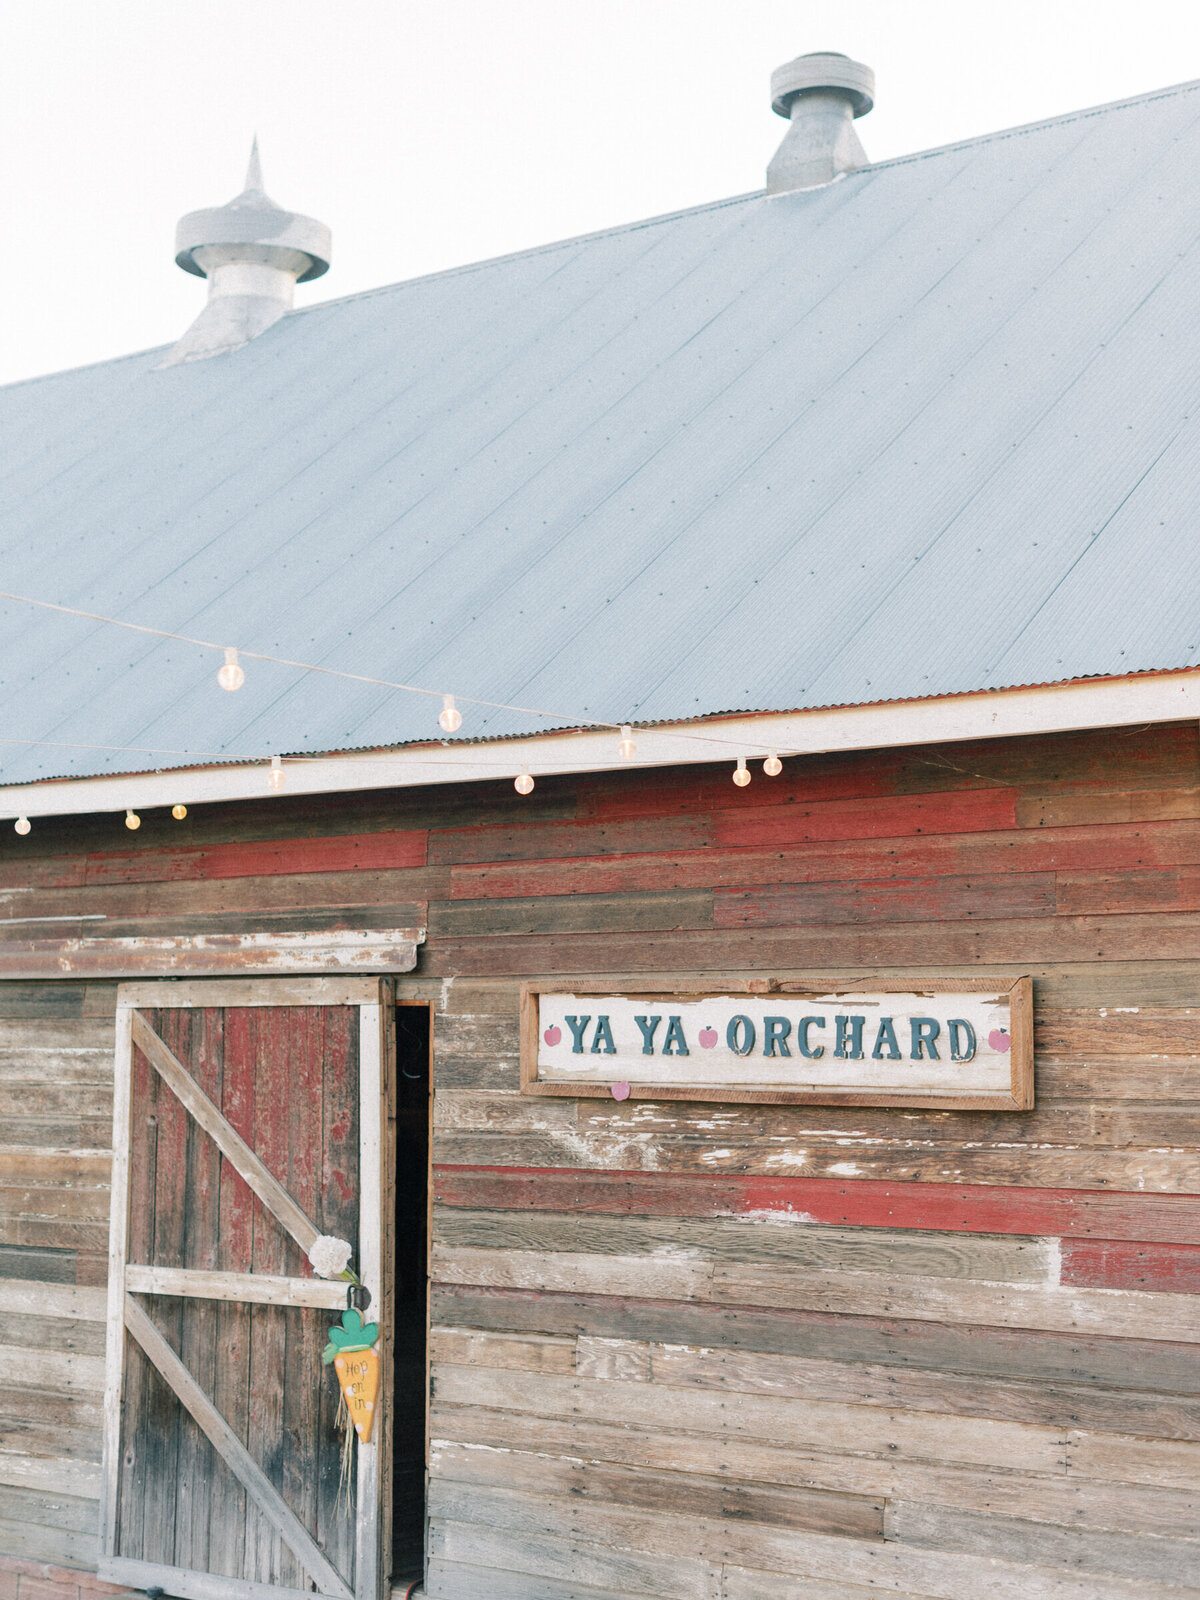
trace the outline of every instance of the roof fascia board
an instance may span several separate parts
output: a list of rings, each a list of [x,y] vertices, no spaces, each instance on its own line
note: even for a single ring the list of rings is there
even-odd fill
[[[571,731],[487,742],[429,743],[387,751],[299,758],[286,762],[288,794],[336,793],[513,778],[524,769],[538,776],[704,764],[765,755],[772,747],[782,754],[811,754],[1021,736],[1200,718],[1200,669],[916,700],[794,712],[741,715],[636,730],[638,754],[630,761],[618,757],[614,730]],[[41,817],[268,798],[269,756],[261,765],[231,764],[0,787],[0,817]]]

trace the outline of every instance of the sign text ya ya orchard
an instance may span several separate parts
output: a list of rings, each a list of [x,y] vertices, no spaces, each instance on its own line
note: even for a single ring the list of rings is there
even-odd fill
[[[522,992],[522,1093],[546,1095],[910,1106],[956,1109],[1023,1110],[1033,1106],[1032,981],[1024,977],[1016,980],[946,977],[919,991],[878,982],[861,990],[807,991],[792,985],[764,995],[761,984],[708,989],[693,984],[668,987],[526,984]]]

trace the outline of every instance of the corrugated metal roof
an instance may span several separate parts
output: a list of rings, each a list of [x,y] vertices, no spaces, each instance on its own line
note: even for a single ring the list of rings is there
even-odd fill
[[[1200,155],[1200,85],[873,167],[820,191],[734,200],[297,312],[236,354],[156,372],[156,351],[0,390],[0,586],[200,637],[580,719],[655,720],[889,700],[1190,665],[1200,661],[1200,437],[1200,252],[1194,190]],[[251,756],[396,744],[432,735],[436,702],[253,662],[238,695],[217,690],[211,654],[5,603],[1,608],[3,736]],[[8,748],[5,781],[184,765],[184,758]],[[548,725],[536,718],[468,709],[463,734],[510,734]]]

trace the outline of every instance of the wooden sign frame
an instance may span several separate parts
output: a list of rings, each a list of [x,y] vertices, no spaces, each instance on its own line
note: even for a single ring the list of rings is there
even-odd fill
[[[1007,1093],[950,1093],[934,1091],[806,1088],[630,1083],[629,1098],[638,1100],[870,1106],[975,1111],[1028,1111],[1034,1107],[1033,982],[1029,976],[964,976],[936,973],[900,981],[873,977],[821,984],[789,979],[655,982],[580,982],[567,978],[523,983],[520,1002],[520,1093],[537,1096],[612,1099],[611,1085],[595,1081],[545,1081],[538,1077],[539,1031],[539,997],[545,993],[668,1001],[744,994],[752,998],[851,995],[855,993],[990,993],[1008,998],[1010,1017],[1010,1083]]]

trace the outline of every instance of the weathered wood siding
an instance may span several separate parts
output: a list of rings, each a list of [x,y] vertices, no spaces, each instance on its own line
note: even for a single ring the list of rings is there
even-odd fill
[[[427,923],[430,938],[404,994],[436,1003],[431,1595],[525,1600],[903,1595],[1108,1600],[1200,1594],[1200,755],[1195,725],[1182,726],[787,762],[783,776],[734,789],[727,768],[542,781],[526,801],[504,786],[202,809],[181,825],[150,815],[132,842],[113,818],[39,825],[28,839],[0,839],[0,885],[14,916],[105,914],[107,922],[54,927],[117,934]],[[522,978],[913,973],[985,968],[1036,979],[1037,1108],[1028,1114],[536,1100],[517,1096],[517,990]],[[0,991],[2,1135],[3,1342],[26,1352],[5,1365],[0,1402],[0,1547],[87,1563],[98,1430],[99,1252],[104,1232],[108,989],[22,984]],[[55,1347],[30,1307],[53,1305]]]
[[[96,1563],[104,1351],[115,985],[0,983],[0,1327],[0,1550],[12,1556],[90,1567]]]

